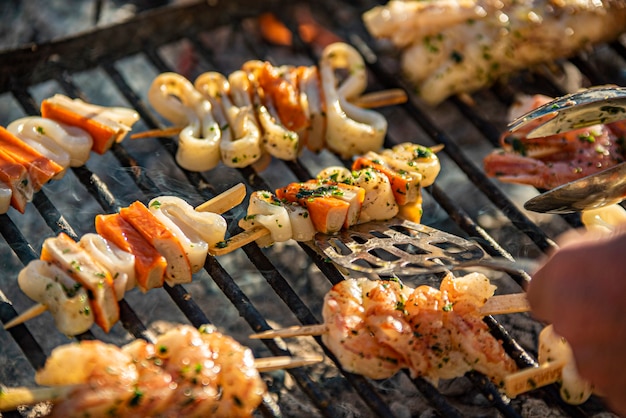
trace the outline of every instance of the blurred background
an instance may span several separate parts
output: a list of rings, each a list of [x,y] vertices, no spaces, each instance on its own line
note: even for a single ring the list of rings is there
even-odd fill
[[[44,42],[60,38],[88,30],[100,25],[108,25],[122,21],[142,11],[175,2],[180,3],[186,2],[190,0],[45,0],[1,0],[0,5],[0,50],[13,49],[27,44]]]

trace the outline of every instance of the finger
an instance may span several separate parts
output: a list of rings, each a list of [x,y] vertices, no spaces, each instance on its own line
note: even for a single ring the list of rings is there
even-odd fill
[[[552,311],[554,304],[554,300],[552,288],[553,284],[550,279],[555,276],[552,272],[554,269],[551,263],[552,256],[534,273],[526,291],[531,310],[532,315],[538,319],[548,321],[552,316]]]

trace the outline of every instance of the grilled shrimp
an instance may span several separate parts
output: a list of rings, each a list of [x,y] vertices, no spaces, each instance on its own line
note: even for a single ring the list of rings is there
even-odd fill
[[[451,333],[451,339],[453,343],[463,354],[464,362],[470,367],[488,376],[498,385],[502,384],[506,375],[516,370],[516,365],[504,350],[502,346],[491,334],[487,325],[478,313],[478,309],[492,296],[495,290],[495,286],[491,285],[487,277],[479,273],[472,273],[457,279],[451,274],[447,275],[442,281],[440,289],[448,298],[450,308],[446,315],[447,326]]]
[[[170,417],[250,417],[261,401],[266,388],[254,366],[254,359],[250,350],[216,331],[211,327],[202,327],[200,331],[190,326],[179,326],[158,337],[154,344],[137,340],[121,348],[98,341],[84,341],[55,348],[43,369],[37,372],[36,381],[42,385],[76,385],[68,397],[53,406],[52,417],[83,417],[88,416],[145,417],[149,416]]]
[[[493,287],[484,275],[473,273],[457,280],[451,274],[443,280],[440,290],[425,285],[413,289],[402,284],[398,281],[371,281],[367,279],[348,279],[335,285],[326,296],[323,313],[328,332],[323,336],[323,340],[333,352],[346,370],[374,378],[388,377],[401,368],[407,367],[413,377],[426,377],[434,382],[459,376],[470,370],[477,370],[487,375],[497,384],[501,384],[504,376],[517,368],[498,341],[491,335],[478,310],[493,293]]]
[[[364,304],[368,290],[374,284],[367,279],[357,279],[355,280],[345,280],[335,285],[326,295],[324,300],[323,317],[328,330],[322,337],[323,342],[336,356],[344,369],[350,372],[355,372],[374,379],[388,378],[405,366],[403,358],[393,347],[380,343],[367,325],[367,318]]]
[[[242,346],[232,339],[219,333],[211,326],[204,326],[199,330],[186,326],[180,326],[160,336],[155,343],[158,357],[164,360],[164,368],[178,384],[175,396],[172,400],[170,416],[177,413],[182,416],[249,417],[260,402],[266,389],[254,365],[254,358],[250,349]]]
[[[452,336],[454,330],[450,329],[447,322],[447,316],[451,306],[446,294],[428,286],[418,286],[410,295],[403,306],[413,333],[413,337],[404,348],[409,351],[405,353],[409,359],[410,369],[412,376],[426,376],[436,383],[440,377],[446,379],[461,376],[472,368],[463,361],[463,354],[454,343]]]
[[[622,140],[626,131],[624,124],[620,122],[603,125],[596,125],[559,134],[530,140],[525,135],[542,122],[539,120],[526,127],[521,132],[513,134],[507,133],[503,134],[500,141],[501,147],[484,157],[483,164],[486,174],[499,179],[499,181],[531,185],[543,189],[552,189],[563,184],[608,168],[623,161],[625,156]],[[523,99],[522,104],[517,104],[518,110],[514,110],[512,116],[548,102],[551,98],[544,96]]]

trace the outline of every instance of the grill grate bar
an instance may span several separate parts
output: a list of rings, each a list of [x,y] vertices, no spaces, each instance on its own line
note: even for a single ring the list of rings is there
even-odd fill
[[[240,315],[251,325],[253,329],[270,329],[265,319],[253,305],[248,298],[230,276],[215,259],[214,257],[208,257],[205,267],[214,281],[222,291],[234,305],[237,309]],[[321,392],[311,380],[305,371],[298,369],[293,369],[290,372],[296,380],[301,388],[326,416],[338,416],[338,412],[335,408],[332,401],[327,394]],[[285,355],[290,355],[289,351],[281,348],[272,340],[264,340],[263,342],[273,354],[278,356]]]
[[[245,32],[243,19],[269,9],[280,10],[279,15],[297,35],[294,21],[295,6],[289,2],[281,8],[282,2],[274,1],[261,5],[254,1],[244,0],[245,6],[220,4],[223,9],[212,9],[204,28],[198,15],[207,16],[206,5],[183,8],[187,13],[175,14],[187,28],[183,33],[174,31],[163,13],[155,13],[155,20],[169,29],[160,31],[157,24],[140,19],[147,28],[136,38],[143,41],[134,40],[126,48],[112,47],[113,54],[104,46],[74,66],[63,60],[48,65],[27,83],[0,69],[0,91],[9,90],[28,114],[39,114],[35,100],[22,85],[54,78],[69,95],[88,99],[74,81],[72,72],[100,67],[126,100],[137,110],[145,124],[152,129],[162,126],[118,69],[115,61],[134,53],[142,53],[158,71],[173,71],[158,52],[160,46],[179,39],[189,40],[197,53],[214,65],[214,53],[198,38],[201,31],[217,25],[230,25],[233,38]],[[403,109],[434,141],[445,145],[445,152],[492,203],[504,213],[513,224],[543,251],[553,249],[555,245],[543,230],[517,209],[511,200],[483,174],[450,137],[440,130],[426,112],[412,99]],[[264,251],[251,243],[242,250],[278,296],[302,324],[314,324],[319,322],[306,304]],[[386,88],[399,87],[412,90],[381,64],[372,42],[361,26],[344,24],[341,14],[331,12],[339,6],[330,2],[321,2],[332,23],[332,30],[342,34],[361,50],[368,59],[368,65],[377,82]],[[206,271],[252,329],[258,331],[270,328],[265,318],[217,259],[208,256],[205,266]],[[427,191],[458,226],[471,237],[476,237],[489,254],[509,258],[513,257],[467,214],[461,206],[437,185],[433,185]],[[124,145],[115,144],[111,152],[133,180],[139,190],[147,196],[162,194],[162,189],[148,171],[142,167]],[[305,371],[297,369],[289,371],[303,391],[324,416],[335,417],[344,414],[328,392]],[[121,197],[114,194],[97,174],[84,167],[71,169],[86,190],[107,213],[119,211]],[[343,377],[354,389],[373,413],[382,416],[394,416],[382,393],[363,377],[344,372]],[[24,265],[38,254],[7,215],[0,215],[0,233]],[[182,285],[165,286],[165,291],[194,326],[198,326],[211,321]],[[77,238],[73,228],[42,190],[35,195],[34,205],[50,228]],[[508,417],[520,417],[519,413],[484,376],[472,372],[467,376],[501,414]],[[503,340],[506,350],[521,367],[536,365],[535,361],[496,320],[489,316],[485,320],[496,337]],[[411,379],[416,388],[442,416],[464,416],[436,388],[423,379]],[[23,325],[10,330],[12,336],[35,368],[42,366],[46,355],[29,330]],[[453,105],[495,146],[499,134],[497,128],[460,99],[452,99]],[[153,340],[153,336],[128,303],[124,300],[120,303],[121,325],[137,338]],[[214,196],[224,185],[216,181],[210,182],[200,173],[181,170],[190,184],[204,199]],[[310,247],[302,243],[301,247],[332,284],[344,279],[341,273]],[[586,416],[586,410],[564,404],[553,386],[537,391],[570,416]],[[252,189],[270,189],[265,179],[251,168],[234,170]],[[272,51],[269,45],[250,36],[242,36],[247,48],[257,57],[271,57]],[[62,44],[58,50],[69,52],[88,41],[100,46],[109,30],[96,35]],[[301,181],[311,178],[310,172],[300,160],[284,163],[285,167]],[[7,321],[16,315],[10,300],[0,291],[0,320]],[[295,35],[291,54],[302,53],[315,60],[313,45],[307,44]],[[265,416],[280,416],[280,411],[271,400],[266,400],[260,411]],[[176,142],[168,138],[159,138],[160,145],[174,157],[177,147]],[[290,354],[271,339],[263,342],[274,355]],[[575,59],[576,65],[592,75],[590,79],[601,80],[585,60]],[[46,46],[36,54],[38,58],[45,57],[58,46]],[[514,281],[523,286],[530,278],[521,273]],[[315,338],[322,349],[338,364],[335,358],[321,344],[320,338]],[[364,10],[372,5],[363,0],[358,7]],[[624,55],[624,46],[618,43],[613,47]],[[353,9],[358,6],[348,2],[341,2],[345,7]],[[499,100],[505,101],[512,96],[506,92]],[[93,334],[87,333],[78,338],[94,338]],[[392,145],[393,139],[388,137],[385,146]],[[131,27],[124,24],[118,28],[123,31]],[[572,218],[567,221],[574,225],[576,219]],[[16,67],[25,65],[20,61]]]
[[[18,228],[8,216],[4,214],[0,216],[0,232],[6,241],[21,261],[25,264],[37,257],[35,250],[29,244]],[[41,347],[25,325],[22,324],[13,328],[8,331],[25,355],[30,363],[35,369],[43,366],[45,362],[46,357]],[[11,302],[1,290],[0,293],[0,319],[4,324],[18,315]]]

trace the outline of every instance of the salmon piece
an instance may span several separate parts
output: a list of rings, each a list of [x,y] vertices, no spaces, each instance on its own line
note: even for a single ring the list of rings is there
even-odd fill
[[[324,186],[317,186],[309,182],[302,183],[292,183],[287,186],[276,190],[276,196],[281,199],[291,202],[297,203],[308,209],[310,218],[316,230],[323,233],[329,234],[337,232],[348,223],[348,217],[351,207],[350,203],[340,199],[332,197],[332,191],[340,193],[338,187]]]
[[[10,155],[15,161],[25,166],[29,174],[32,181],[34,190],[37,191],[52,178],[64,170],[64,168],[55,162],[47,158],[21,140],[3,127],[0,127],[0,147],[3,153]]]
[[[52,119],[56,121],[81,128],[89,133],[93,140],[92,150],[99,154],[105,153],[116,142],[120,142],[131,129],[132,124],[138,120],[138,114],[131,109],[121,108],[111,108],[90,104],[78,99],[71,99],[66,96],[58,94],[41,102],[41,113],[43,117]]]
[[[95,219],[96,232],[106,239],[112,242],[123,250],[132,254],[135,256],[135,272],[137,285],[144,292],[157,287],[162,287],[164,275],[167,267],[167,261],[134,227],[118,214],[112,214],[108,215],[97,215]]]
[[[293,183],[285,188],[285,199],[292,202],[299,202],[298,198],[305,198],[310,196],[319,197],[326,197],[334,199],[342,200],[350,205],[345,219],[343,227],[347,228],[358,223],[360,213],[365,197],[365,191],[362,187],[330,181],[312,179],[306,182],[297,183]]]
[[[8,186],[11,191],[10,205],[23,214],[27,203],[32,200],[34,191],[30,177],[26,168],[22,165],[18,163],[9,155],[0,151],[0,180]]]
[[[192,276],[191,265],[183,246],[170,230],[165,227],[145,205],[138,201],[136,201],[129,206],[120,210],[120,215],[136,229],[167,261],[166,280],[170,285],[191,282]]]
[[[266,98],[271,100],[277,111],[280,121],[287,129],[298,132],[304,130],[308,125],[308,119],[299,99],[299,90],[297,84],[297,69],[294,67],[276,67],[268,62],[264,62],[257,75],[258,82]]]
[[[419,193],[419,180],[416,181],[413,177],[407,174],[397,171],[380,161],[370,159],[363,157],[359,157],[353,162],[352,169],[356,171],[366,168],[371,168],[385,175],[389,179],[395,199],[397,204],[401,206],[416,200],[416,193]]]
[[[101,265],[75,241],[64,233],[60,233],[57,237],[46,239],[43,244],[40,258],[45,261],[55,263],[63,269],[78,283],[87,290],[88,295],[95,322],[107,333],[119,319],[119,308],[111,274],[106,268]]]

